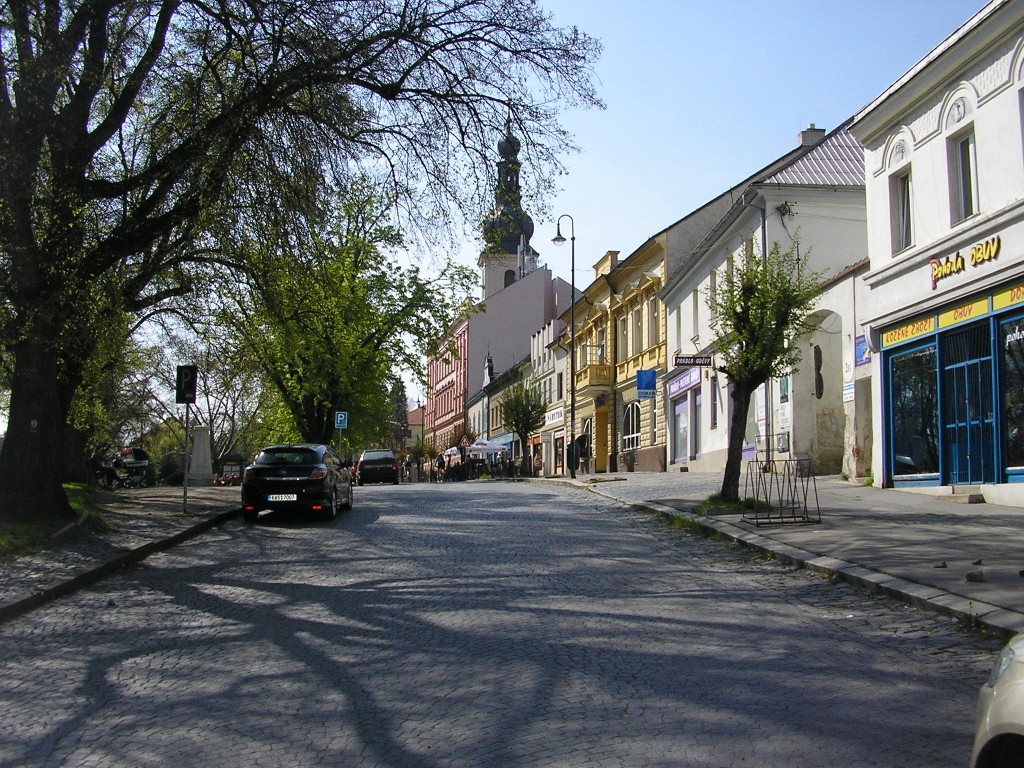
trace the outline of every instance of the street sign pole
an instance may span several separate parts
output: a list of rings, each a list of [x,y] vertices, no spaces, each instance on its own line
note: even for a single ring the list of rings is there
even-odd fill
[[[342,449],[342,440],[343,430],[347,428],[348,413],[344,411],[336,411],[335,416],[335,425],[338,431],[338,451],[340,456]]]
[[[187,503],[189,480],[189,471],[191,448],[191,441],[189,432],[190,428],[190,404],[186,402],[185,439],[185,461],[183,483],[183,513],[187,514]]]
[[[185,462],[183,482],[183,512],[187,514],[188,478],[191,450],[191,441],[189,433],[190,427],[190,405],[195,402],[198,380],[198,367],[194,365],[179,365],[176,370],[175,389],[175,398],[176,404],[186,404],[185,433]]]

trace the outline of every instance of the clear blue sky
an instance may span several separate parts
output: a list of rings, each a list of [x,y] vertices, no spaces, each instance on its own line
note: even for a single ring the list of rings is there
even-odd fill
[[[601,41],[605,49],[596,67],[598,91],[607,109],[569,112],[562,117],[581,151],[566,158],[568,172],[549,212],[538,211],[528,200],[524,206],[537,225],[531,244],[557,276],[570,280],[570,248],[551,244],[557,216],[569,213],[575,222],[577,287],[591,283],[592,267],[607,250],[618,250],[624,259],[648,239],[796,146],[798,133],[812,124],[829,131],[867,105],[985,5],[983,0],[608,0],[538,0],[560,26],[576,26]],[[467,240],[459,258],[475,268],[480,245]],[[407,382],[410,403],[423,394],[418,384]],[[524,187],[532,168],[523,166]]]
[[[539,0],[560,26],[575,25],[603,42],[604,53],[596,69],[606,110],[569,113],[564,120],[582,151],[567,158],[569,172],[549,214],[526,208],[537,224],[532,244],[555,274],[569,280],[569,247],[553,247],[554,217],[569,213],[575,221],[577,285],[590,284],[592,266],[607,250],[620,250],[623,258],[661,230],[796,146],[798,133],[812,123],[829,131],[866,105],[985,5],[983,0],[637,0]]]

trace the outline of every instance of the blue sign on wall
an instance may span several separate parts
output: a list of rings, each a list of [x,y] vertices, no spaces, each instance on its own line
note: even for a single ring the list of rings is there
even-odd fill
[[[867,365],[871,363],[871,354],[864,335],[858,335],[855,340],[855,366]]]
[[[637,399],[654,399],[656,396],[656,370],[638,370],[636,375],[637,377]]]

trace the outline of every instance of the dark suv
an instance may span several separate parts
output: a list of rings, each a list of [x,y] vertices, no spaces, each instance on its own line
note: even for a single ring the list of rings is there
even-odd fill
[[[314,444],[276,445],[264,448],[244,471],[241,487],[244,520],[255,523],[261,510],[317,512],[329,519],[334,519],[339,509],[346,510],[351,508],[353,499],[351,473],[343,467],[339,456],[330,447]]]
[[[388,449],[377,449],[373,450],[364,450],[356,466],[358,480],[358,484],[362,485],[366,482],[390,482],[398,485],[400,481],[399,464],[392,450]]]

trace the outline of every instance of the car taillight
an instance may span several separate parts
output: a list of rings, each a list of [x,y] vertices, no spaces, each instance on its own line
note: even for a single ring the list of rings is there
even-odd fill
[[[327,474],[326,468],[318,468],[313,470],[311,474],[309,479],[315,480],[324,478]]]
[[[246,468],[244,471],[243,479],[249,480],[254,479],[255,475],[254,470],[250,468]]]
[[[398,464],[397,460],[394,460],[392,463],[392,468],[397,470],[398,468]]]

